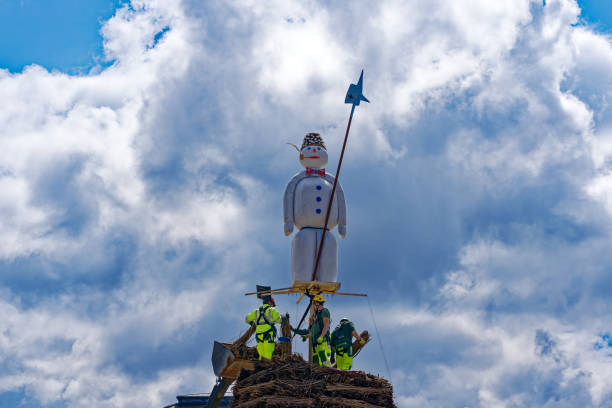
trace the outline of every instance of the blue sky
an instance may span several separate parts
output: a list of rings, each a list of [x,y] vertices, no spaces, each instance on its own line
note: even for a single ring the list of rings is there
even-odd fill
[[[60,0],[51,2],[35,0],[7,0],[0,3],[0,19],[2,23],[0,30],[0,66],[13,72],[20,72],[25,65],[37,64],[47,68],[75,74],[85,72],[97,64],[104,64],[102,39],[99,32],[102,24],[112,16],[116,8],[125,2],[118,0],[94,0],[85,2],[74,0]]]
[[[365,68],[364,93],[373,102],[357,108],[341,179],[346,194],[349,219],[346,238],[339,241],[340,279],[344,290],[369,292],[381,336],[358,357],[355,368],[392,377],[398,407],[607,406],[612,402],[609,332],[611,291],[612,161],[612,56],[610,11],[599,2],[551,1],[450,2],[354,1],[349,8],[326,2],[283,1],[265,8],[253,3],[139,0],[53,3],[22,0],[1,3],[0,94],[5,103],[0,115],[0,316],[0,405],[53,407],[82,406],[164,406],[180,393],[208,392],[214,381],[210,363],[212,341],[234,339],[243,328],[242,318],[257,302],[242,295],[258,283],[281,287],[288,284],[290,240],[282,234],[281,197],[287,181],[302,168],[288,142],[299,143],[306,132],[317,130],[325,137],[333,173],[350,108],[342,103],[347,86]],[[367,301],[337,297],[329,300],[333,320],[349,315],[359,329],[374,330]],[[295,298],[278,298],[280,311],[302,315]],[[380,344],[388,355],[390,374],[383,362]]]
[[[24,66],[35,64],[40,65],[50,70],[56,70],[74,74],[83,73],[98,65],[104,66],[111,62],[103,56],[103,39],[99,32],[102,24],[112,16],[116,8],[129,3],[125,0],[94,0],[86,2],[74,0],[59,0],[52,2],[36,0],[7,0],[0,5],[0,66],[12,72],[20,72]],[[580,0],[581,16],[585,23],[591,25],[597,30],[608,32],[612,29],[612,5],[605,1],[595,0]]]
[[[581,9],[581,16],[587,24],[592,25],[597,30],[609,33],[612,28],[612,5],[610,2],[598,0],[580,0],[578,3]]]

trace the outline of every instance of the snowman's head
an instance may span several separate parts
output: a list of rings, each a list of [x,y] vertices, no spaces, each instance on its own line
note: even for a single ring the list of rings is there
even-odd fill
[[[300,162],[303,167],[308,168],[314,168],[319,169],[324,168],[328,161],[328,155],[322,137],[317,133],[308,133],[304,138],[300,153]]]
[[[312,168],[319,169],[324,168],[328,161],[328,155],[325,147],[313,145],[304,147],[300,152],[300,161],[301,165],[305,168]]]

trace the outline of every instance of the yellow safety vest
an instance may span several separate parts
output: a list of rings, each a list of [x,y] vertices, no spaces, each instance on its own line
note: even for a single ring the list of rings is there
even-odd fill
[[[273,325],[280,322],[280,314],[276,309],[266,304],[257,309],[254,310],[246,316],[245,321],[250,324],[255,320],[256,326],[256,336],[258,341],[274,341],[275,333],[275,329]]]

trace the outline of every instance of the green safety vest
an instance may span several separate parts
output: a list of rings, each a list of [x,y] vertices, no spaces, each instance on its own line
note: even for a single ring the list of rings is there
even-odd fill
[[[345,322],[347,323],[340,324],[335,328],[331,336],[331,345],[338,351],[348,350],[352,345],[352,333],[355,329],[353,323],[349,322]]]
[[[321,334],[324,328],[324,323],[323,318],[325,317],[330,318],[330,314],[328,309],[324,308],[315,315],[313,324],[311,330],[313,343],[313,347],[316,343],[316,341]],[[325,341],[329,342],[330,336],[330,332],[329,329],[325,337]]]

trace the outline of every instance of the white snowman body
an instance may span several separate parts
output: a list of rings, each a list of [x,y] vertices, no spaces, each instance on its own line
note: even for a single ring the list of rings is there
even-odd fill
[[[327,162],[327,153],[322,146],[304,146],[300,152],[300,162],[307,169],[295,175],[287,185],[284,195],[283,209],[286,235],[291,234],[294,225],[299,230],[292,240],[291,261],[292,279],[294,283],[298,281],[311,281],[318,250],[320,244],[335,177],[325,172],[324,167]],[[326,282],[337,282],[337,246],[335,236],[329,231],[338,226],[339,235],[343,238],[346,232],[346,208],[344,194],[341,185],[337,183],[336,190],[330,212],[324,244],[317,272],[316,280]]]
[[[299,230],[306,227],[317,228],[324,228],[325,218],[333,185],[333,177],[329,175],[330,180],[318,175],[312,176],[301,177],[295,186],[293,205],[294,219],[293,223]],[[334,229],[338,223],[338,204],[337,195],[335,195],[330,212],[328,223],[328,230]]]

